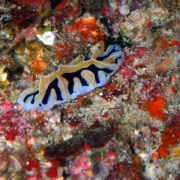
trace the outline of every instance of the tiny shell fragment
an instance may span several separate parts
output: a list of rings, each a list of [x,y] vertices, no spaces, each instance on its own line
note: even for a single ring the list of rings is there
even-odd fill
[[[120,14],[123,15],[128,15],[130,11],[130,9],[128,5],[123,5],[119,7]]]
[[[50,32],[52,31],[46,31],[48,32],[44,32],[44,33],[40,35],[41,34],[36,35],[39,40],[45,45],[47,45],[52,46],[54,43],[55,37],[54,33]]]

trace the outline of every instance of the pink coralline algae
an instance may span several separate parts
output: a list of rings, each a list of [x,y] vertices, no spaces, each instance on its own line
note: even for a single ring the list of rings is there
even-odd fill
[[[0,117],[0,132],[1,130],[4,134],[4,136],[7,141],[13,142],[13,141],[17,136],[24,137],[24,135],[28,133],[29,130],[33,128],[30,124],[28,124],[24,118],[15,113],[15,111],[11,110],[9,110],[9,107],[6,106],[6,110],[8,109],[9,111],[7,111]],[[5,108],[5,105],[3,105],[4,106]]]
[[[27,170],[28,171],[34,171],[32,172],[36,173],[31,176],[27,176],[26,179],[27,180],[35,179],[40,178],[42,178],[41,171],[40,172],[40,167],[39,163],[37,159],[32,159],[34,158],[30,159],[29,160],[28,164],[25,165],[25,167]]]
[[[2,101],[1,108],[5,111],[10,111],[12,109],[13,103],[6,101]]]
[[[85,179],[90,180],[91,178],[92,172],[90,160],[89,160],[86,152],[84,153],[78,157],[76,159],[73,164],[73,166],[69,169],[70,173],[74,180],[81,180]]]
[[[142,87],[141,92],[148,94],[151,98],[156,98],[158,96],[163,96],[163,88],[160,80],[160,82],[153,80],[151,80],[147,82],[144,82]]]
[[[123,180],[125,176],[128,179],[138,180],[142,179],[141,174],[137,167],[136,167],[132,164],[127,163],[129,162],[123,161],[125,162],[120,162],[116,164],[115,164],[111,167],[107,178],[108,180],[115,179]]]
[[[147,49],[144,47],[138,47],[138,53],[141,57],[144,56],[145,52],[146,54]]]
[[[132,68],[126,67],[122,67],[120,71],[118,72],[122,74],[123,80],[127,81],[131,80],[136,73],[134,69]]]

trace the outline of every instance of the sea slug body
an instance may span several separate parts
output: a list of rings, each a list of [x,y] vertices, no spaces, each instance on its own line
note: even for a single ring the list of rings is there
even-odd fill
[[[104,48],[104,44],[102,41],[101,47],[96,49],[92,56],[85,57],[83,56],[79,56],[75,59],[68,65],[60,65],[58,70],[46,76],[41,76],[39,82],[38,86],[33,88],[29,88],[23,91],[20,95],[18,99],[18,103],[27,111],[32,109],[41,110],[47,110],[51,108],[55,105],[57,105],[73,99],[77,98],[77,96],[83,95],[93,90],[98,87],[105,85],[109,80],[111,75],[112,75],[118,70],[124,59],[124,54],[121,50],[120,46],[116,44],[114,45],[109,45],[105,51]]]

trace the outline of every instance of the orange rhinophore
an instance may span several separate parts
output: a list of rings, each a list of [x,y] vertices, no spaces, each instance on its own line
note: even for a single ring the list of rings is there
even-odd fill
[[[44,54],[42,50],[39,50],[36,56],[36,60],[32,63],[31,62],[31,67],[32,67],[37,70],[40,71],[45,69],[46,67],[46,63],[42,60],[41,56],[45,55]]]

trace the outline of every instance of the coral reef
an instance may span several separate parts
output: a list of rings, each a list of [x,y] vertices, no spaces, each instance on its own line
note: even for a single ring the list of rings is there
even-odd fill
[[[180,154],[180,105],[179,65],[180,53],[180,19],[179,15],[180,1],[176,0],[93,0],[86,1],[81,0],[0,0],[0,7],[0,145],[0,179],[24,179],[28,180],[37,179],[104,179],[169,180],[179,180]],[[124,61],[115,73],[104,86],[75,99],[60,105],[56,105],[47,111],[39,111],[32,108],[28,113],[17,103],[17,99],[24,90],[31,87],[38,87],[40,77],[56,72],[60,64],[69,66],[78,55],[88,56],[93,54],[101,42],[102,39],[105,43],[105,48],[113,44],[118,44],[125,55]]]

